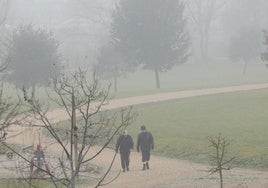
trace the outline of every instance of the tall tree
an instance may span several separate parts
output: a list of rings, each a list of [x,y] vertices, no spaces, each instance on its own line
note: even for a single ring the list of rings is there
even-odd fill
[[[96,65],[95,64],[95,69],[98,75],[105,79],[113,79],[114,91],[116,94],[117,90],[117,83],[118,77],[125,75],[126,73],[130,71],[134,71],[135,67],[134,67],[130,64],[125,63],[124,60],[119,52],[115,48],[113,44],[109,43],[108,43],[100,49],[99,55],[97,59],[98,61]]]
[[[187,6],[188,14],[192,21],[194,26],[194,32],[196,32],[198,36],[199,42],[199,46],[201,58],[205,60],[208,58],[209,48],[209,42],[211,30],[211,27],[213,22],[217,16],[216,13],[223,8],[226,3],[227,0],[190,0],[186,1]]]
[[[15,95],[13,96],[9,96],[6,92],[4,84],[3,79],[6,74],[6,70],[7,64],[3,61],[6,56],[8,48],[8,41],[6,37],[6,33],[5,26],[6,20],[10,7],[11,0],[0,0],[0,122],[1,120],[0,127],[0,145],[2,149],[2,144],[5,140],[8,135],[7,135],[6,131],[9,126],[13,124],[20,124],[18,123],[22,120],[17,116],[24,111],[20,109],[21,105],[21,101],[20,98],[14,99]]]
[[[11,0],[0,0],[0,26],[4,24],[6,20],[10,6]]]
[[[183,2],[179,0],[134,0],[136,1],[128,0],[120,0],[113,13],[113,17],[111,35],[116,46],[125,56],[128,61],[136,65],[141,64],[144,69],[154,70],[156,82],[156,87],[160,88],[159,72],[164,72],[172,68],[174,65],[182,63],[186,61],[189,54],[189,38],[186,26],[186,21],[184,17],[184,11],[185,7]]]
[[[261,51],[261,31],[253,27],[244,27],[230,40],[229,52],[229,56],[231,60],[238,61],[243,61],[244,63],[243,70],[243,74],[246,74],[247,68],[248,63],[259,58]]]
[[[15,117],[20,113],[21,101],[22,100],[14,100],[13,96],[9,96],[5,93],[5,89],[3,81],[3,78],[6,73],[6,68],[7,64],[3,61],[7,53],[8,47],[8,41],[5,35],[5,26],[6,20],[10,7],[11,0],[0,0],[0,121],[1,119],[0,129],[1,139],[5,138],[6,134],[4,133],[7,127],[14,123],[18,123],[19,118],[15,119]]]
[[[268,2],[265,0],[254,0],[256,1],[248,0],[236,0],[234,1],[229,1],[225,10],[224,14],[223,23],[223,27],[225,27],[225,30],[229,31],[231,33],[236,33],[242,27],[253,27],[261,29],[265,27],[266,26],[268,22],[266,18],[268,14],[267,11]]]
[[[263,61],[268,61],[268,31],[266,30],[263,31],[264,35],[264,40],[263,44],[265,45],[266,49],[266,51],[261,54],[261,57]],[[267,69],[268,68],[268,64],[266,64]]]
[[[267,18],[268,14],[267,9],[268,1],[262,0],[254,0],[256,1],[248,0],[237,0],[233,1],[230,0],[224,13],[224,17],[222,20],[222,25],[225,32],[225,36],[221,36],[226,39],[224,40],[230,43],[225,46],[228,47],[233,46],[234,43],[238,43],[240,41],[239,49],[235,49],[235,47],[231,50],[236,51],[241,51],[240,47],[241,48],[248,48],[248,55],[255,53],[254,57],[260,56],[260,50],[261,45],[262,41],[261,31],[267,26],[268,22]],[[256,54],[256,49],[259,50],[258,54]],[[255,50],[256,44],[258,46]],[[244,42],[246,44],[240,44]],[[249,49],[252,48],[252,51]]]
[[[60,60],[58,50],[58,44],[54,38],[52,33],[46,30],[38,28],[37,29],[30,25],[23,25],[14,31],[13,36],[9,50],[6,60],[8,64],[8,69],[10,70],[9,79],[16,85],[21,88],[26,88],[33,87],[37,84],[44,84],[48,82],[53,76],[59,72],[60,66]]]
[[[6,65],[3,60],[6,54],[7,50],[7,39],[5,33],[5,24],[8,13],[10,8],[10,4],[11,0],[0,0],[0,71],[6,68]]]

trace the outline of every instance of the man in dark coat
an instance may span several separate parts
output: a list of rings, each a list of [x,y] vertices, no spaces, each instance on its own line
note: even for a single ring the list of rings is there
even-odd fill
[[[150,151],[152,149],[154,149],[154,142],[152,134],[146,130],[146,128],[143,124],[141,127],[141,132],[138,136],[137,145],[137,149],[138,153],[141,149],[142,154],[142,160],[143,166],[142,170],[144,170],[149,169]]]
[[[128,172],[129,170],[130,156],[130,152],[133,148],[134,145],[132,137],[129,135],[128,134],[127,130],[124,130],[123,134],[121,135],[120,136],[117,142],[116,147],[116,152],[118,152],[118,148],[120,152],[121,164],[124,173],[126,169]]]

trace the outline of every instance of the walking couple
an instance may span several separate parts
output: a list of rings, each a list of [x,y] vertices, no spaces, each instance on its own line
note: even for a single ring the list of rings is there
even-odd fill
[[[138,136],[137,145],[137,152],[141,151],[142,155],[142,160],[143,166],[142,170],[144,170],[149,169],[150,151],[152,149],[154,149],[154,142],[152,134],[148,131],[147,131],[145,126],[143,124],[141,127],[141,131]],[[134,145],[132,137],[128,134],[127,130],[124,130],[123,134],[121,135],[117,141],[116,148],[116,152],[120,151],[121,165],[124,173],[126,171],[129,171],[130,155],[131,150],[133,150]]]

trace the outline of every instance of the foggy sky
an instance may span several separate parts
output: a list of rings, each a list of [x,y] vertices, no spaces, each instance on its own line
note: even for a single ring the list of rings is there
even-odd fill
[[[115,4],[115,0],[36,0],[11,0],[11,6],[6,23],[6,27],[10,30],[20,24],[31,23],[38,26],[48,28],[55,33],[56,38],[60,41],[62,52],[69,59],[76,60],[82,57],[90,57],[91,60],[94,60],[99,49],[109,38],[109,32],[111,20],[111,13]],[[201,57],[200,47],[201,41],[207,31],[207,44],[202,44],[207,46],[207,53],[210,58],[228,58],[228,49],[230,45],[230,41],[234,35],[238,35],[242,28],[246,26],[256,28],[262,36],[262,30],[268,28],[268,14],[266,8],[268,5],[268,1],[262,0],[234,0],[230,1],[222,0],[186,0],[185,12],[185,16],[188,22],[189,31],[191,35],[192,51],[194,56],[198,58]],[[75,47],[76,51],[72,52]]]

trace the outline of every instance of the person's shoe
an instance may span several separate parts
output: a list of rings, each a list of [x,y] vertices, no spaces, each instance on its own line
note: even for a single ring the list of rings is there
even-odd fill
[[[146,166],[146,168],[149,169],[149,165],[147,161]]]
[[[146,170],[146,166],[147,165],[143,164],[143,168],[142,169],[143,171]]]
[[[123,169],[123,172],[125,172],[125,169]]]

